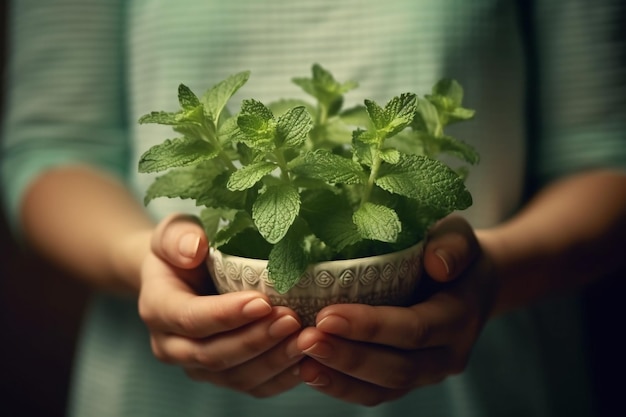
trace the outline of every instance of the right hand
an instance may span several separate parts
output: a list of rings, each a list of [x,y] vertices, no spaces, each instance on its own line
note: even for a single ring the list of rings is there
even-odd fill
[[[202,228],[194,218],[188,216],[172,215],[160,222],[153,233],[151,243],[152,250],[146,257],[142,265],[138,312],[150,331],[152,351],[159,360],[182,367],[190,378],[211,383],[259,397],[268,397],[284,392],[299,384],[300,380],[294,371],[302,357],[296,346],[296,338],[301,325],[296,313],[285,307],[271,306],[268,297],[258,292],[246,291],[217,295],[212,287],[205,263],[208,243]]]

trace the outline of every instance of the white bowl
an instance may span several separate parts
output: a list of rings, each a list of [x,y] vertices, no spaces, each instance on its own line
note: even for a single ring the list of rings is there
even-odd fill
[[[327,305],[342,303],[358,303],[374,305],[392,305],[399,306],[410,305],[415,297],[415,291],[422,274],[421,260],[423,251],[423,243],[419,242],[413,246],[398,252],[362,258],[322,262],[310,265],[298,283],[285,294],[277,293],[268,277],[267,260],[252,259],[225,254],[218,250],[210,249],[207,261],[208,268],[218,291],[222,293],[246,290],[256,290],[268,295],[273,304],[288,306],[298,313],[305,326],[314,325],[317,312]]]

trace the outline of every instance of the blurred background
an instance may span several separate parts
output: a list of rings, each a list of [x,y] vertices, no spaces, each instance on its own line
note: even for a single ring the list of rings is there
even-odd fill
[[[65,415],[71,364],[82,313],[89,295],[87,288],[57,268],[25,250],[11,238],[4,213],[0,209],[0,415],[15,417],[60,417]],[[5,1],[0,0],[0,71],[4,76],[6,46],[7,11]]]
[[[81,317],[89,297],[89,289],[58,268],[25,249],[11,237],[4,213],[0,209],[0,415],[14,417],[60,417],[65,415],[70,375],[72,371],[72,360],[80,327]],[[621,400],[626,384],[623,376],[626,372],[626,343],[623,336],[625,314],[623,307],[626,294],[626,277],[623,273],[615,282],[600,285],[589,291],[586,302],[589,325],[591,364],[590,373],[597,399],[598,416],[618,416],[623,405]],[[7,11],[5,2],[0,0],[0,72],[4,73],[6,50]]]

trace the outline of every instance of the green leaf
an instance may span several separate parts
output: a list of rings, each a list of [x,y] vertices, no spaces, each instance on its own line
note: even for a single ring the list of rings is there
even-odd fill
[[[187,166],[206,160],[210,160],[217,155],[218,151],[207,142],[183,137],[184,138],[169,139],[152,147],[141,156],[138,165],[139,172],[145,173],[162,171],[169,168]]]
[[[190,199],[196,199],[200,198],[211,189],[214,179],[221,171],[218,167],[212,164],[200,164],[193,167],[177,168],[169,171],[163,175],[156,178],[147,190],[144,199],[146,205],[152,200],[159,197]]]
[[[242,141],[253,148],[262,149],[271,149],[275,146],[274,142],[276,135],[276,122],[270,110],[262,103],[256,100],[251,99],[243,101],[241,111],[237,119],[237,125],[245,137]]]
[[[374,102],[366,99],[364,102],[370,118],[379,134],[377,136],[379,141],[382,139],[393,136],[408,126],[411,122],[417,108],[416,94],[408,93],[403,94],[392,99],[382,108]]]
[[[382,166],[376,185],[389,192],[415,199],[422,205],[437,207],[448,212],[465,209],[473,203],[471,197],[462,179],[450,168],[441,162],[427,157],[416,155],[404,155],[398,164]]]
[[[461,107],[458,107],[448,114],[448,124],[472,119],[475,115],[475,110]]]
[[[412,128],[417,131],[423,132],[429,135],[436,137],[441,135],[443,131],[443,127],[439,118],[439,114],[436,107],[429,101],[425,99],[419,99],[417,112],[412,123]]]
[[[235,210],[226,210],[221,208],[207,207],[200,211],[199,217],[202,224],[205,232],[209,241],[214,246],[215,237],[225,215],[230,218],[234,217]]]
[[[230,76],[217,84],[207,91],[200,100],[204,107],[206,112],[212,119],[215,125],[217,125],[222,111],[231,97],[248,81],[250,75],[250,71],[244,71]]]
[[[297,216],[300,208],[300,197],[297,190],[293,187],[289,185],[269,186],[263,193],[258,196],[252,207],[252,216],[256,226],[263,237],[270,243],[278,243],[285,235]]]
[[[187,108],[176,114],[176,120],[178,125],[185,124],[194,124],[200,126],[202,126],[205,120],[205,116],[204,109],[202,105],[197,106],[192,108]]]
[[[380,156],[382,160],[388,163],[392,164],[396,164],[399,162],[400,158],[400,153],[398,150],[391,148],[385,148],[380,151]]]
[[[315,235],[329,246],[337,253],[341,251],[346,247],[359,242],[362,238],[356,226],[352,220],[353,211],[342,196],[337,194],[332,191],[324,189],[319,189],[311,191],[304,191],[302,198],[301,216],[305,219],[311,230]]]
[[[267,106],[275,116],[280,116],[295,107],[304,106],[310,115],[314,115],[316,111],[314,107],[306,101],[298,99],[281,99],[267,104]]]
[[[358,86],[358,82],[350,81],[343,83],[337,82],[331,73],[320,65],[316,63],[312,67],[312,78],[293,78],[292,81],[297,85],[301,87],[305,92],[314,97],[322,103],[328,108],[332,107],[333,103],[341,99],[342,95]]]
[[[317,151],[308,152],[290,162],[289,167],[296,174],[323,180],[331,184],[360,184],[367,180],[364,173],[360,165],[352,160],[325,150],[315,150]]]
[[[213,179],[211,187],[205,190],[201,195],[196,198],[196,205],[201,206],[226,208],[237,209],[243,209],[246,205],[247,195],[247,191],[232,191],[228,189],[226,185],[228,181],[230,173],[228,172],[222,172]]]
[[[272,249],[269,255],[268,268],[268,275],[275,288],[279,293],[283,294],[297,284],[306,270],[308,263],[308,257],[303,247],[302,240],[299,236],[292,237],[291,234],[284,239],[278,242]]]
[[[437,97],[436,101],[442,104],[444,109],[452,109],[461,106],[464,94],[462,86],[455,80],[450,78],[443,78],[435,84],[432,90],[433,96]]]
[[[185,110],[192,109],[197,107],[201,105],[201,104],[198,98],[188,87],[181,83],[178,88],[178,97],[180,106]]]
[[[354,214],[352,219],[362,237],[365,239],[377,240],[385,242],[395,242],[401,230],[401,223],[395,211],[385,206],[371,203],[368,202],[362,205]]]
[[[243,167],[232,173],[227,184],[228,189],[233,191],[237,190],[242,191],[252,187],[266,175],[270,174],[277,167],[276,163],[264,161],[251,164]]]
[[[309,114],[304,106],[299,106],[289,110],[278,118],[276,126],[277,146],[297,147],[303,144],[306,140],[309,132],[313,126],[313,122]]]
[[[451,136],[443,136],[434,140],[434,145],[436,145],[439,153],[443,153],[452,155],[464,161],[473,165],[479,163],[480,159],[479,153],[470,145]]]
[[[245,211],[237,211],[233,219],[217,233],[212,243],[212,244],[216,249],[226,244],[234,237],[247,229],[254,228],[254,224],[248,213]]]
[[[365,99],[364,102],[366,108],[371,121],[376,129],[379,130],[386,128],[389,122],[387,115],[384,110],[384,108],[380,106],[375,102],[373,100]]]
[[[176,125],[180,123],[177,118],[177,113],[174,112],[156,111],[151,112],[151,113],[141,116],[138,121],[139,124],[153,124],[172,125]]]

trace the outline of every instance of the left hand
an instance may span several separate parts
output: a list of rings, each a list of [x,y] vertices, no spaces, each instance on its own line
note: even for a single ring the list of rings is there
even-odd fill
[[[315,327],[307,328],[299,335],[298,346],[307,356],[300,365],[300,378],[319,391],[348,402],[366,405],[374,405],[398,398],[415,388],[439,382],[448,376],[462,372],[466,366],[472,349],[490,313],[495,295],[491,262],[481,251],[475,234],[465,220],[457,217],[449,217],[437,224],[431,232],[424,254],[425,271],[440,288],[424,301],[407,308],[356,304],[343,304],[326,307],[318,314]]]

